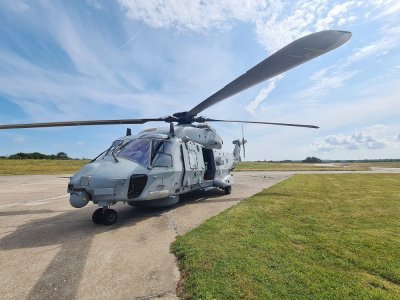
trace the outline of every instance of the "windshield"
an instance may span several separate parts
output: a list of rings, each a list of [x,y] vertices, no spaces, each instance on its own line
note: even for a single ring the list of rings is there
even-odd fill
[[[123,140],[115,140],[112,144],[110,148],[107,150],[106,151],[105,156],[109,155],[113,152],[123,144]]]
[[[129,142],[119,149],[115,149],[118,150],[113,153],[117,156],[124,158],[135,161],[145,166],[149,166],[150,158],[151,141],[148,139],[136,139]]]

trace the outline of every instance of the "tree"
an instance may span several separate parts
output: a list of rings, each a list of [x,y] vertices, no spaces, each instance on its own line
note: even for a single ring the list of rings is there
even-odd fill
[[[322,161],[322,160],[316,157],[307,157],[306,159],[301,162],[308,163],[321,163]]]
[[[56,159],[69,159],[68,155],[64,152],[61,152],[57,153],[56,157],[58,158]]]
[[[9,156],[8,158],[11,159],[41,159],[60,160],[67,160],[72,159],[68,157],[68,155],[64,152],[59,152],[57,155],[53,154],[50,155],[44,154],[38,152],[28,153],[24,153],[20,152]]]

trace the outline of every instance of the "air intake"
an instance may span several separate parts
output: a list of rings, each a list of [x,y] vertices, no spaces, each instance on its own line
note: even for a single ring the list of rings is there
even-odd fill
[[[128,197],[129,199],[133,199],[139,197],[143,191],[146,185],[147,181],[147,175],[146,175],[135,174],[130,177],[130,180],[128,192]]]

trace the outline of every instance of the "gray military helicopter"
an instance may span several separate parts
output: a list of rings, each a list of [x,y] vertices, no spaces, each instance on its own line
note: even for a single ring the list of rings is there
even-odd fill
[[[91,201],[101,207],[93,213],[92,219],[95,224],[113,225],[117,220],[117,212],[109,207],[120,201],[136,207],[159,207],[173,205],[179,202],[179,195],[199,189],[218,188],[223,189],[226,195],[230,193],[234,180],[231,172],[240,160],[240,149],[246,142],[244,138],[233,141],[234,147],[233,153],[222,151],[223,139],[205,122],[229,122],[319,128],[313,125],[235,120],[214,119],[198,116],[199,113],[217,103],[250,87],[332,50],[347,42],[351,36],[351,32],[327,30],[307,35],[289,44],[264,60],[188,111],[175,113],[170,116],[156,118],[78,121],[0,125],[0,129],[10,129],[44,127],[126,124],[140,124],[157,121],[169,123],[167,127],[147,129],[133,136],[128,127],[126,135],[113,142],[110,148],[103,152],[70,178],[68,189],[71,205],[76,208],[82,208]]]

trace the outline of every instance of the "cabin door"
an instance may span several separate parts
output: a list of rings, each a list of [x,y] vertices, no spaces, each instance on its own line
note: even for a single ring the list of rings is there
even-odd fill
[[[182,184],[185,187],[192,186],[201,183],[203,178],[204,172],[204,162],[201,147],[195,144],[189,142],[182,145],[182,151],[184,166],[184,172]]]

